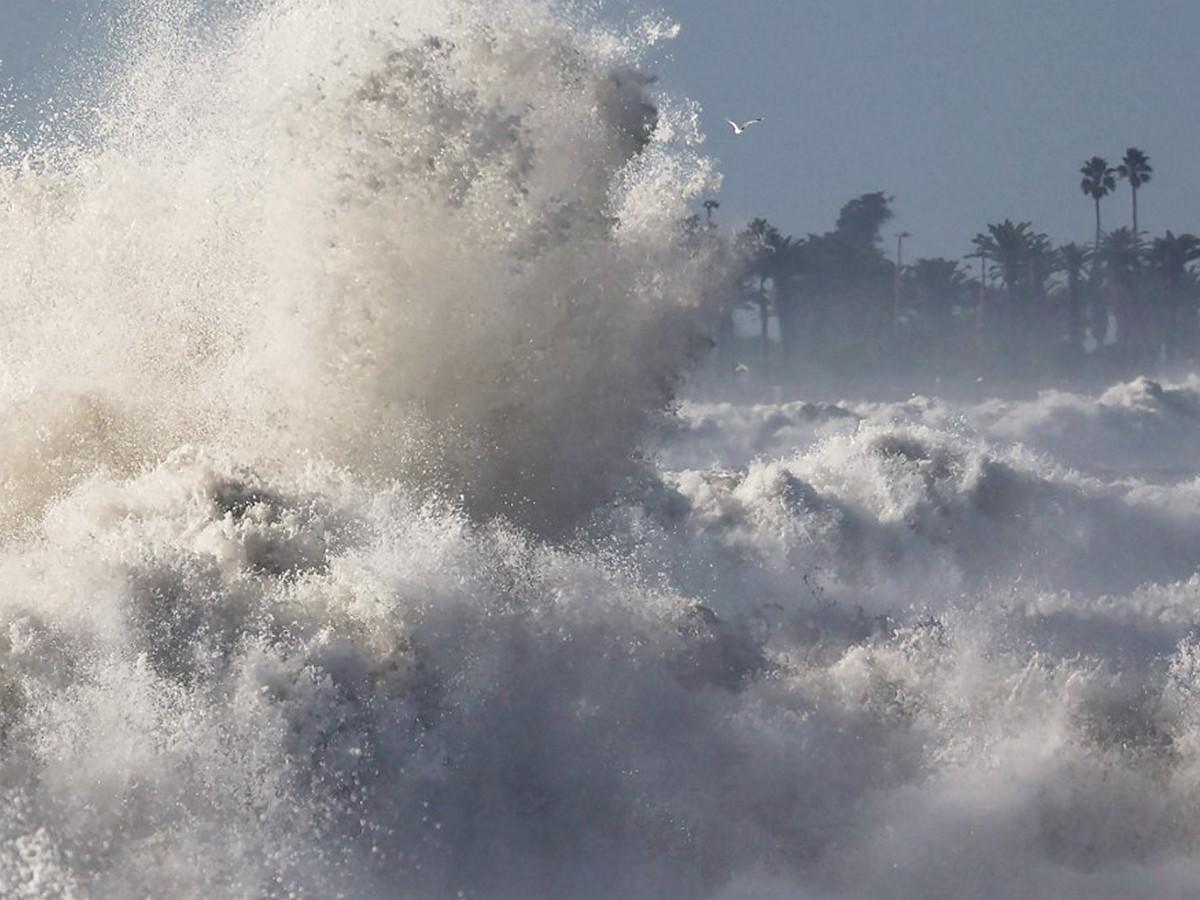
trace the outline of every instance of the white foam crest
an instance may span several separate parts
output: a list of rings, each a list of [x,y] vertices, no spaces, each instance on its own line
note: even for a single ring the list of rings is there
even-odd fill
[[[1134,468],[1151,475],[1167,478],[1189,472],[1200,444],[1200,385],[1194,377],[1178,384],[1165,384],[1143,377],[1112,386],[1097,397],[1053,391],[1042,392],[1034,402],[982,404],[973,416],[992,437],[1035,445],[1077,465],[1117,473]]]
[[[777,457],[813,443],[829,433],[851,429],[860,421],[884,425],[919,425],[981,437],[993,442],[1017,444],[1051,455],[1063,463],[1106,478],[1135,474],[1154,480],[1173,480],[1190,474],[1200,438],[1200,388],[1194,375],[1177,383],[1159,382],[1143,376],[1096,393],[1076,393],[1055,389],[1041,391],[1032,399],[1016,400],[994,399],[973,403],[953,403],[919,394],[900,402],[842,400],[837,403],[794,401],[789,403],[745,405],[691,401],[681,404],[682,419],[663,445],[663,463],[672,468],[703,467],[720,463],[744,466],[753,459]]]
[[[1174,897],[1189,884],[1197,792],[1196,645],[1182,620],[1157,635],[1152,652],[1082,656],[1021,610],[955,610],[907,623],[866,618],[836,605],[717,617],[624,559],[548,548],[501,526],[478,527],[456,511],[425,506],[398,487],[382,492],[320,465],[273,484],[230,461],[195,453],[181,454],[132,482],[95,477],[52,507],[44,540],[4,557],[0,626],[3,643],[0,874],[25,890],[104,897],[179,895],[525,896],[545,889],[569,897],[639,896],[866,896],[884,889],[908,898],[943,890],[1020,898],[1045,888],[1115,897],[1135,879]],[[937,863],[933,848],[954,848],[953,864]]]
[[[675,560],[674,575],[696,590],[709,591],[721,610],[730,597],[748,596],[791,606],[843,602],[877,613],[994,603],[991,594],[1070,591],[1082,596],[1119,595],[1145,584],[1167,584],[1190,577],[1199,565],[1200,509],[1195,480],[1161,484],[1130,476],[1112,480],[1073,469],[1018,444],[991,443],[972,430],[952,407],[925,403],[877,410],[791,403],[781,407],[683,409],[690,423],[667,439],[662,455],[668,461],[707,459],[724,451],[735,465],[748,456],[748,446],[774,446],[784,433],[800,435],[800,448],[774,458],[766,454],[740,467],[685,468],[666,477],[672,492],[646,504],[647,515],[624,519],[616,528],[652,545],[655,553]],[[738,561],[736,578],[724,566],[696,568],[690,560],[713,557]],[[917,422],[941,421],[939,428]]]

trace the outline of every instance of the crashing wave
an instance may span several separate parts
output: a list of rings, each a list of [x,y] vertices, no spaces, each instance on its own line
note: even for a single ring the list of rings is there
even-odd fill
[[[642,66],[646,43],[671,30],[653,21],[622,35],[547,2],[263,0],[211,16],[167,0],[128,6],[108,65],[79,96],[99,98],[79,134],[60,134],[0,168],[0,299],[6,320],[0,364],[0,580],[0,894],[17,897],[825,897],[1191,896],[1199,872],[1200,488],[1195,480],[1135,478],[1143,444],[1116,436],[1140,420],[1161,439],[1188,441],[1192,387],[1133,383],[1100,396],[959,407],[930,397],[899,404],[687,405],[673,426],[651,429],[695,345],[720,262],[677,226],[713,171],[696,151],[695,110],[652,91]],[[1055,422],[1079,414],[1122,472],[1080,471],[1075,444],[1056,442]]]
[[[84,143],[36,147],[23,163],[0,170],[0,236],[6,248],[0,283],[7,342],[3,358],[5,520],[12,532],[68,481],[101,464],[129,474],[185,442],[217,445],[279,461],[311,452],[378,479],[420,480],[485,516],[501,514],[547,532],[568,526],[633,474],[635,443],[699,345],[696,315],[713,268],[676,225],[697,192],[713,183],[711,168],[692,148],[697,138],[691,108],[650,96],[635,68],[638,50],[597,29],[583,31],[542,3],[484,4],[360,0],[336,11],[323,3],[280,1],[217,31],[197,48],[179,4],[146,4],[120,47],[130,62],[116,75],[98,123]]]

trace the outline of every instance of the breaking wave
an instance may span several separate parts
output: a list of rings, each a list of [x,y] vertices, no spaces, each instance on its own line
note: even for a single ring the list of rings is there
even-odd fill
[[[7,522],[17,525],[69,479],[102,464],[128,474],[182,443],[216,444],[277,461],[310,452],[374,477],[419,479],[467,499],[482,515],[502,513],[542,530],[566,526],[629,475],[627,452],[654,411],[663,407],[685,360],[698,349],[692,319],[709,269],[698,253],[683,253],[677,223],[698,191],[714,183],[710,165],[695,153],[694,110],[651,100],[636,66],[638,49],[658,33],[647,24],[629,39],[575,25],[538,3],[453,4],[364,0],[349,5],[278,1],[202,32],[181,4],[138,5],[117,48],[126,59],[85,135],[32,149],[1,173],[0,235],[9,261],[0,270],[7,341],[3,359]]]
[[[903,402],[839,401],[745,405],[689,400],[681,405],[682,417],[661,430],[673,438],[661,448],[665,464],[674,467],[734,462],[741,466],[755,459],[780,456],[819,437],[857,428],[859,424],[923,424],[937,429],[976,434],[994,442],[1022,445],[1048,454],[1080,470],[1112,476],[1123,473],[1168,479],[1193,472],[1195,455],[1200,448],[1200,382],[1195,375],[1176,385],[1143,377],[1112,386],[1097,395],[1046,389],[1030,400],[993,399],[971,404],[957,403],[918,394]]]
[[[1192,455],[1197,387],[1138,380],[1095,397],[1051,393],[1027,402],[794,403],[752,407],[685,402],[674,420],[662,416],[699,339],[721,260],[689,244],[677,223],[715,174],[699,153],[694,108],[652,89],[643,54],[672,28],[650,19],[622,33],[552,3],[278,0],[206,18],[184,3],[137,4],[123,11],[108,69],[95,74],[78,130],[10,151],[0,175],[0,300],[7,323],[1,360],[0,894],[17,897],[840,897],[1191,897],[1200,869],[1200,484]]]

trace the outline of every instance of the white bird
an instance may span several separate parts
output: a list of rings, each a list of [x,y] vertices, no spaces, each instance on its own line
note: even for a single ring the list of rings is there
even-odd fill
[[[763,117],[759,117],[740,124],[728,119],[726,120],[733,130],[735,136],[743,134],[747,129],[753,125],[760,123],[764,121]]]

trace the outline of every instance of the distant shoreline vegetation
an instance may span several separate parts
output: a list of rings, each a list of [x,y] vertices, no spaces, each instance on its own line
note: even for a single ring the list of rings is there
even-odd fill
[[[892,198],[883,192],[866,193],[845,204],[832,231],[796,237],[761,218],[751,221],[734,239],[738,268],[715,343],[720,367],[777,381],[815,371],[836,374],[839,369],[922,374],[996,370],[1037,378],[1094,374],[1106,377],[1148,368],[1183,366],[1200,353],[1200,239],[1191,233],[1150,235],[1138,229],[1137,193],[1154,175],[1147,153],[1130,147],[1118,167],[1097,156],[1082,164],[1080,190],[1094,203],[1096,226],[1092,240],[1055,245],[1029,222],[990,223],[970,241],[974,249],[961,259],[927,258],[903,260],[904,232],[885,240],[884,227],[893,218]],[[1123,183],[1130,188],[1131,224],[1104,231],[1104,202]],[[718,202],[711,199],[684,225],[695,240],[715,233]],[[756,337],[739,336],[732,319],[752,312],[757,318]]]

